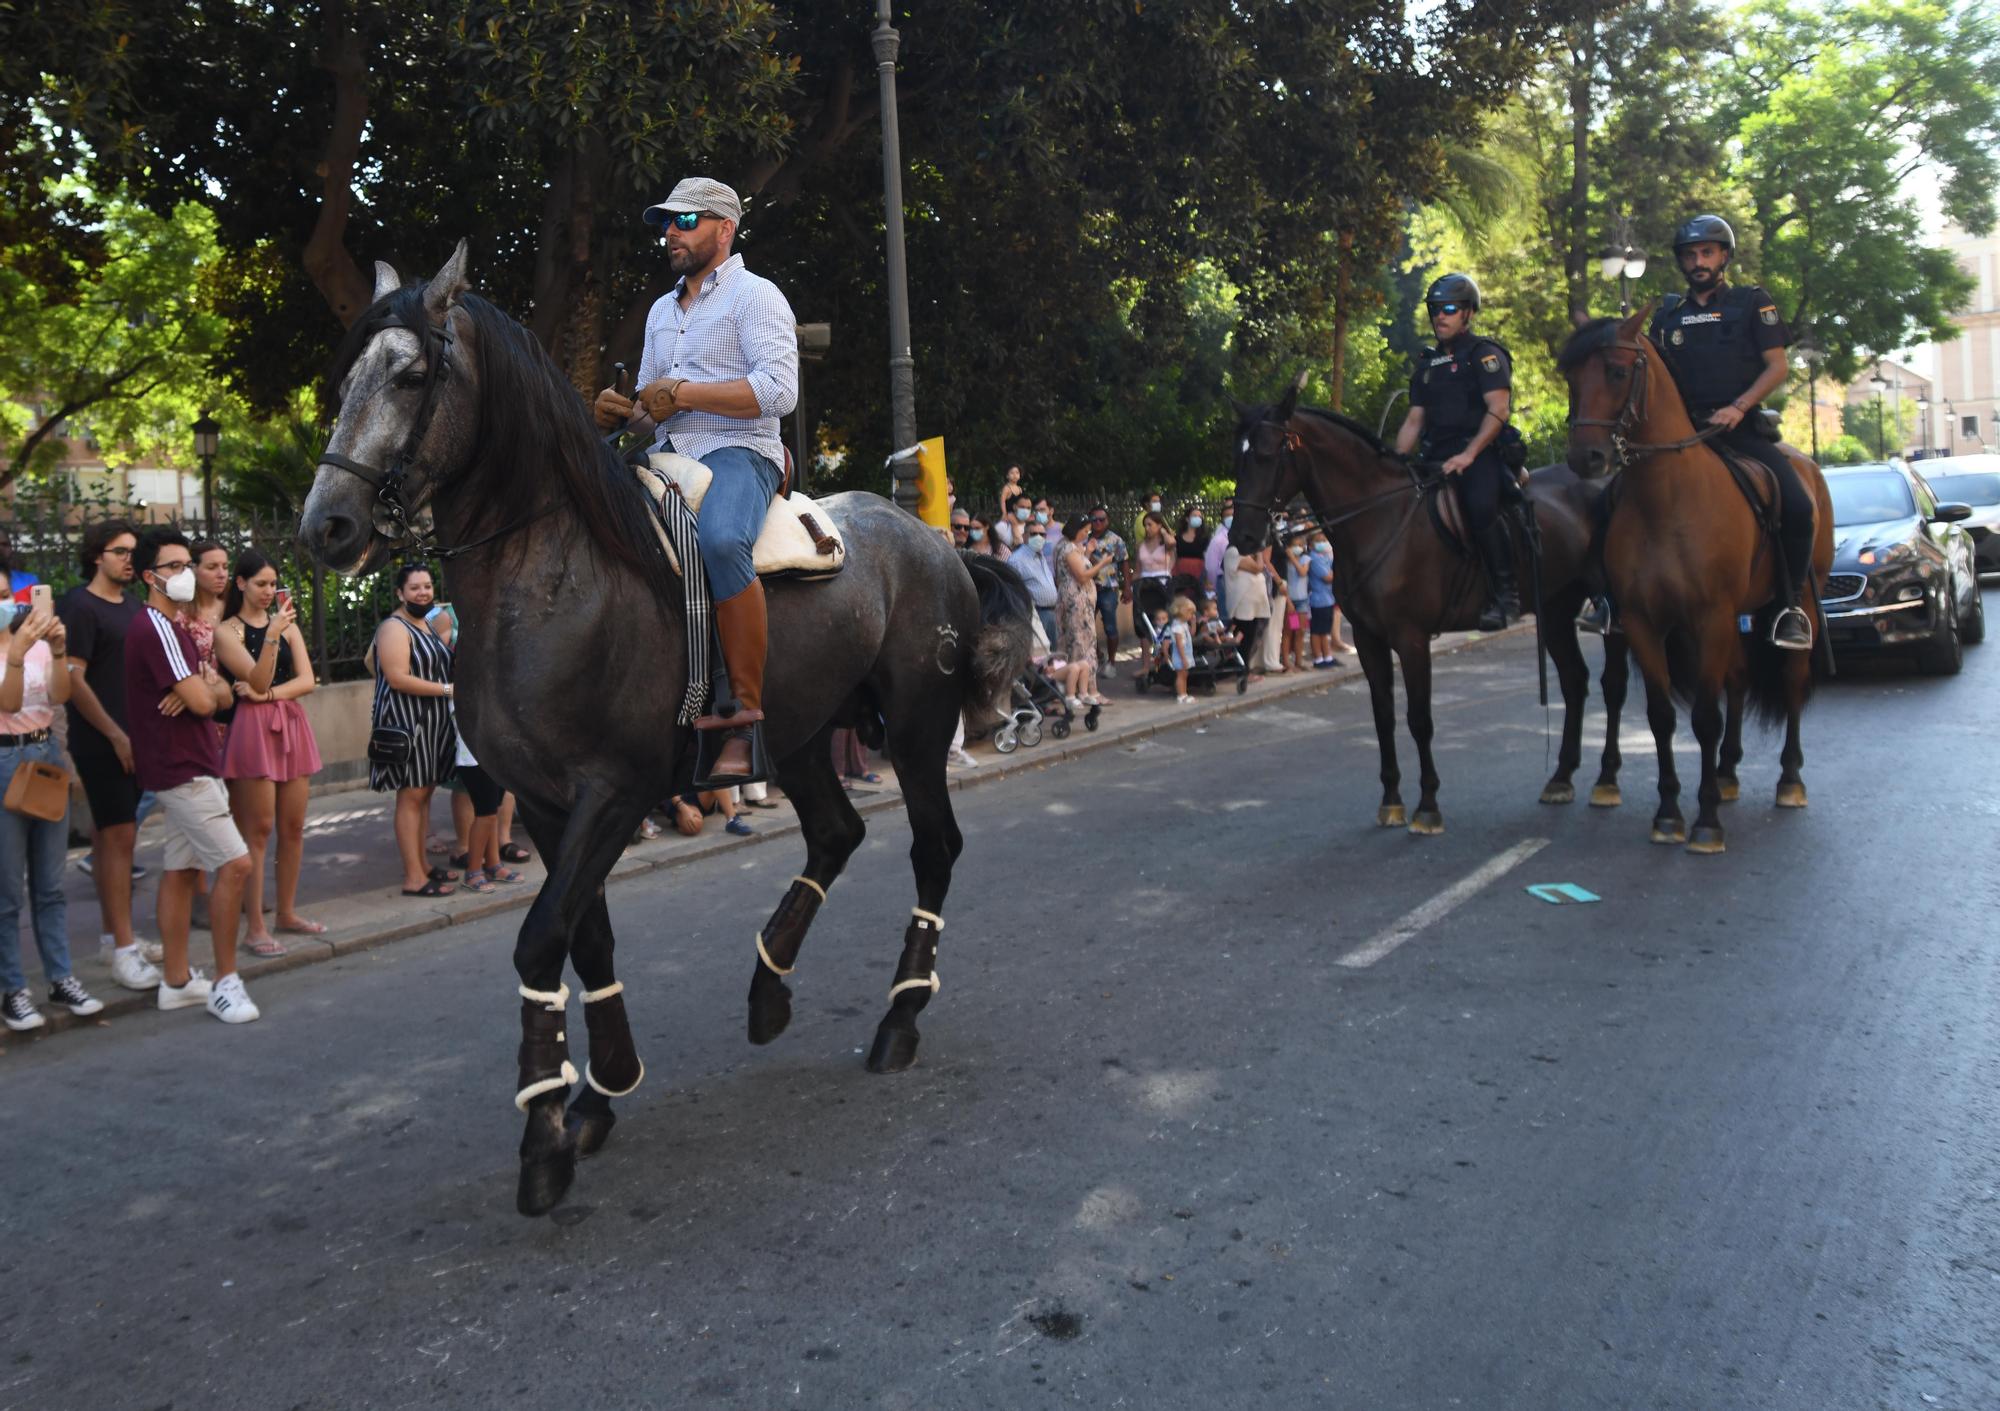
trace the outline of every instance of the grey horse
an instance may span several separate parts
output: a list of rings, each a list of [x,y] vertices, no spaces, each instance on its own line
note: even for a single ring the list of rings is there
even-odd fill
[[[514,956],[522,998],[517,1105],[526,1115],[516,1206],[530,1216],[550,1210],[612,1129],[611,1099],[633,1091],[644,1074],[627,1020],[602,883],[647,811],[674,792],[691,733],[676,723],[687,679],[686,614],[634,477],[599,437],[583,401],[522,325],[469,291],[464,242],[427,284],[400,285],[393,269],[378,264],[374,304],[347,334],[328,381],[339,412],[302,515],[299,542],[329,569],[369,574],[410,546],[442,556],[461,625],[454,673],[458,724],[481,764],[518,799],[520,812],[548,867],[548,879],[520,929]],[[944,764],[960,716],[988,719],[1027,663],[1030,603],[1018,577],[1003,562],[955,553],[937,532],[873,494],[845,493],[821,502],[849,545],[845,569],[823,583],[771,582],[767,738],[778,780],[801,820],[807,859],[758,937],[749,996],[749,1039],[768,1043],[790,1022],[789,974],[817,909],[865,834],[831,764],[830,731],[849,726],[891,754],[909,813],[917,896],[888,1003],[866,1063],[874,1073],[907,1069],[918,1051],[917,1017],[934,993],[943,904],[963,841],[952,812]],[[566,1044],[565,960],[581,982],[589,1055],[580,1083]]]

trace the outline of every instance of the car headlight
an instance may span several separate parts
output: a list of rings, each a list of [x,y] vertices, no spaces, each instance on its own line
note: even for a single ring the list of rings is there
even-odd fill
[[[1916,557],[1916,548],[1908,542],[1897,542],[1864,551],[1859,557],[1859,562],[1865,566],[1879,568],[1892,566],[1909,562]]]

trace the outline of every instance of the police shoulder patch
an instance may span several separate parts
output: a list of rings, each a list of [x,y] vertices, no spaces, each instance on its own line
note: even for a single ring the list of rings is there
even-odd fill
[[[1762,322],[1767,325],[1775,325],[1779,322],[1777,309],[1773,306],[1764,306],[1758,314]]]
[[[1497,373],[1500,369],[1500,356],[1496,353],[1487,353],[1481,359],[1481,366],[1487,373]]]

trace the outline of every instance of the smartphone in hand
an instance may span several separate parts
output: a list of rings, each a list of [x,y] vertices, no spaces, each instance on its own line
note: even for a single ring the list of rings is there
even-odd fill
[[[30,608],[32,614],[44,617],[54,616],[52,590],[48,584],[34,584],[30,589]]]
[[[291,607],[291,594],[288,588],[280,587],[275,592],[274,609],[280,613]]]

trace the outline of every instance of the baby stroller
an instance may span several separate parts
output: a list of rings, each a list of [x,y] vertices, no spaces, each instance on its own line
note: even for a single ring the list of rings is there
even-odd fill
[[[1188,672],[1188,685],[1191,692],[1201,685],[1212,693],[1223,679],[1235,678],[1237,694],[1245,694],[1249,681],[1249,666],[1237,646],[1206,641],[1197,629],[1195,636],[1195,659]],[[1137,615],[1136,623],[1152,646],[1153,664],[1151,670],[1139,676],[1135,683],[1138,692],[1144,694],[1155,686],[1171,692],[1175,687],[1177,672],[1170,664],[1162,635],[1154,625],[1142,615]]]
[[[1056,675],[1064,665],[1060,658],[1050,657],[1034,663],[1014,683],[1012,689],[1013,707],[1004,723],[993,731],[992,740],[995,750],[1003,754],[1010,753],[1021,744],[1032,747],[1040,743],[1045,725],[1048,734],[1057,739],[1069,737],[1076,714],[1069,708]],[[1098,730],[1100,707],[1090,705],[1082,715],[1086,731]]]

